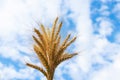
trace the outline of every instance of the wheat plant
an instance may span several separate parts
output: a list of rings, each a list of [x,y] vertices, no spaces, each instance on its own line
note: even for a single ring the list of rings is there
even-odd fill
[[[76,40],[76,37],[75,37],[71,39],[70,38],[70,34],[68,34],[66,38],[65,37],[64,41],[61,41],[61,37],[60,32],[62,26],[62,22],[61,21],[58,25],[57,21],[58,23],[58,18],[56,18],[53,24],[52,28],[48,28],[44,27],[45,26],[41,24],[40,27],[41,30],[39,30],[35,28],[34,27],[34,32],[38,35],[36,36],[33,35],[33,40],[34,38],[35,44],[33,46],[34,50],[36,54],[43,66],[43,67],[38,66],[31,63],[26,63],[26,65],[33,68],[39,70],[42,74],[43,72],[44,76],[48,79],[46,80],[53,80],[55,70],[58,65],[62,62],[71,58],[76,55],[78,54],[76,53],[68,54],[70,53],[66,52],[67,47]]]

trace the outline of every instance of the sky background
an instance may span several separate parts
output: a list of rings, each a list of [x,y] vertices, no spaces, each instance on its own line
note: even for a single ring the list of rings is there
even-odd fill
[[[79,55],[75,57],[70,60],[63,63],[56,69],[55,76],[55,80],[120,80],[120,0],[0,0],[0,80],[45,80],[45,77],[38,71],[28,67],[25,64],[25,62],[29,62],[34,63],[38,65],[40,65],[40,64],[36,58],[36,57],[32,48],[33,42],[32,37],[33,33],[33,29],[34,27],[38,28],[37,24],[35,23],[41,23],[48,27],[49,26],[50,27],[57,16],[59,17],[59,21],[63,21],[63,25],[62,29],[61,34],[64,38],[66,34],[70,33],[74,36],[78,36],[77,40],[76,41],[72,46],[68,48],[68,51],[72,52],[73,51],[82,51]]]

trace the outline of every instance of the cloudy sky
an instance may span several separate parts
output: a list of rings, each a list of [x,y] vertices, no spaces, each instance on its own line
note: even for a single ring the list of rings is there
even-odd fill
[[[68,33],[71,33],[74,37],[74,35],[78,36],[77,40],[76,41],[68,50],[69,51],[81,51],[78,56],[77,56],[70,60],[63,63],[56,69],[55,76],[55,80],[120,80],[120,25],[120,0],[0,0],[0,80],[46,80],[44,76],[39,72],[38,71],[28,67],[25,64],[25,62],[31,62],[40,65],[34,54],[32,47],[33,41],[31,36],[33,33],[33,29],[34,27],[38,28],[37,24],[35,23],[41,23],[45,25],[46,26],[51,26],[51,25],[56,17],[59,16],[59,21],[63,21],[63,25],[61,35],[65,36],[67,32]]]

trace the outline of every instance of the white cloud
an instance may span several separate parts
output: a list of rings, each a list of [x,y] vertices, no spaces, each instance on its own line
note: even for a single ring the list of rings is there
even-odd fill
[[[102,5],[99,11],[100,11],[102,16],[109,16],[110,15],[110,11],[108,9],[110,8],[106,5]]]
[[[118,3],[114,6],[113,10],[112,10],[116,17],[120,20],[120,12],[119,7],[120,9],[120,3]]]
[[[37,27],[34,21],[39,21],[47,26],[51,24],[57,15],[58,16],[72,19],[76,26],[76,31],[78,34],[78,38],[75,44],[76,49],[75,50],[79,51],[83,50],[83,52],[81,53],[70,62],[66,65],[64,64],[59,67],[58,68],[55,75],[57,79],[64,80],[63,76],[63,73],[70,75],[70,77],[74,80],[84,80],[85,76],[89,77],[85,79],[90,80],[113,80],[113,76],[115,76],[114,80],[118,80],[120,79],[118,75],[120,72],[119,60],[120,56],[118,55],[120,51],[118,50],[120,49],[118,42],[119,44],[119,33],[115,38],[117,43],[111,43],[107,40],[106,36],[108,36],[112,34],[113,30],[113,25],[109,19],[105,19],[102,17],[98,18],[97,21],[100,22],[100,26],[99,30],[100,34],[97,35],[93,34],[94,28],[91,26],[94,26],[91,21],[90,14],[91,14],[90,9],[90,5],[91,1],[89,0],[79,0],[81,1],[75,0],[63,1],[63,2],[59,0],[29,0],[24,0],[26,1],[20,0],[19,1],[13,0],[11,1],[7,0],[0,8],[1,12],[0,13],[0,42],[1,40],[0,47],[0,56],[1,54],[3,58],[9,58],[13,60],[14,61],[18,60],[20,65],[24,64],[24,59],[27,59],[31,61],[31,59],[27,57],[22,55],[19,51],[21,51],[27,54],[31,54],[33,53],[31,48],[32,46],[32,42],[31,38],[32,30],[33,27]],[[12,66],[12,64],[9,66],[4,65],[0,62],[0,68],[1,72],[0,73],[0,77],[4,80],[15,79],[13,78],[24,79],[35,80],[35,78],[39,73],[30,68],[26,67],[24,69],[20,68],[19,71],[16,71],[15,67]],[[98,71],[94,71],[91,65],[95,62],[105,65],[107,65]],[[113,64],[106,61],[105,62],[104,58],[101,56],[105,54],[109,54],[108,57],[112,60],[114,61]],[[105,11],[104,16],[108,15],[109,13],[110,12],[106,12],[108,8],[107,6],[102,6],[101,10],[100,8],[101,14],[104,10]],[[67,16],[67,11],[71,10],[70,11],[72,12],[68,15]],[[61,6],[62,8],[64,5],[64,9],[61,10]],[[65,68],[63,72],[62,68]],[[39,76],[43,77],[41,74]],[[106,0],[102,0],[103,2]],[[42,78],[43,80],[46,78]]]
[[[110,65],[97,72],[94,73],[93,75],[94,75],[92,79],[93,80],[119,80],[120,78],[119,73],[120,75],[120,64],[119,66],[120,59],[120,55],[118,55],[114,58],[116,58],[113,63],[113,64]]]
[[[99,31],[101,35],[106,36],[111,35],[113,30],[113,26],[111,22],[105,19],[106,20],[102,19],[104,20],[101,20],[100,24],[100,28]]]
[[[115,35],[115,39],[116,43],[119,43],[120,45],[120,33],[118,33]]]
[[[114,0],[101,0],[102,3],[112,2]]]
[[[66,68],[70,69],[70,71],[69,73],[71,76],[73,80],[84,80],[83,78],[83,74],[87,76],[88,77],[87,80],[114,80],[114,78],[110,76],[116,76],[116,80],[119,80],[120,78],[117,74],[120,73],[119,69],[114,69],[113,65],[115,64],[113,62],[113,64],[108,61],[105,59],[108,58],[116,62],[116,61],[119,62],[116,58],[118,56],[120,47],[117,47],[120,45],[112,43],[111,43],[107,40],[106,36],[110,36],[112,33],[114,29],[114,26],[112,22],[108,18],[104,17],[98,17],[100,18],[96,20],[99,22],[100,22],[99,29],[98,29],[100,34],[94,35],[96,34],[93,34],[94,29],[92,28],[93,24],[91,23],[90,14],[90,2],[86,0],[79,2],[82,6],[82,10],[81,7],[79,5],[75,6],[74,3],[76,1],[72,2],[71,1],[72,5],[69,5],[71,10],[74,12],[70,15],[71,18],[74,17],[73,19],[76,25],[76,31],[78,32],[79,38],[78,37],[76,44],[75,42],[76,48],[77,51],[84,49],[86,50],[83,50],[83,53],[79,54],[75,60],[76,63],[71,63],[69,67]],[[99,70],[97,71],[91,70],[95,67],[92,67],[92,64],[95,62],[102,65],[101,66],[104,68],[100,68],[100,72]],[[104,16],[108,16],[109,14],[109,10],[107,15],[102,13],[105,11],[107,11],[108,7],[107,6],[103,6],[100,11]],[[76,70],[77,68],[77,72],[74,72],[74,68],[70,67],[74,65]],[[74,7],[80,8],[76,10],[76,8],[74,10]],[[104,55],[108,56],[104,58],[103,55]],[[77,73],[78,74],[79,74],[79,77],[77,77]],[[80,75],[79,71],[80,72],[82,73]],[[69,4],[71,2],[67,3]],[[72,8],[70,7],[73,6]],[[86,75],[89,74],[88,76]],[[94,75],[96,76],[91,76]],[[111,63],[111,67],[110,65]],[[74,75],[75,73],[76,75]],[[83,4],[85,5],[82,5]],[[111,70],[113,71],[110,71]]]
[[[83,53],[80,53],[80,55],[76,57],[76,58],[75,62],[73,62],[68,65],[67,66],[68,71],[67,72],[70,76],[72,79],[73,80],[84,80],[84,76],[83,78],[84,73],[87,73],[89,71],[90,67],[90,62],[89,64],[90,60],[89,62],[90,58],[90,53],[87,52],[92,48],[91,44],[92,46],[92,41],[93,37],[91,36],[93,31],[91,23],[90,14],[90,1],[88,0],[84,0],[76,1],[70,0],[67,4],[67,6],[72,12],[70,16],[68,17],[70,17],[74,20],[72,21],[75,22],[76,26],[76,30],[78,34],[78,38],[75,44],[76,48],[75,50],[79,51],[83,50]]]
[[[75,1],[71,0],[67,3],[66,4],[69,10],[70,9],[72,11],[71,15],[68,17],[71,17],[75,23],[77,27],[76,26],[76,31],[77,31],[79,35],[78,40],[80,40],[75,42],[79,42],[78,46],[79,44],[82,45],[80,44],[84,45],[83,44],[85,45],[81,47],[85,47],[84,48],[89,45],[90,42],[89,42],[88,38],[92,37],[89,35],[92,34],[92,30],[90,16],[90,10],[89,9],[90,5],[90,1],[88,0],[79,0],[81,1],[73,0]],[[87,34],[86,32],[87,30]],[[83,4],[85,5],[82,5]]]
[[[0,68],[1,70],[0,75],[0,79],[3,80],[7,80],[18,79],[27,80],[25,79],[29,80],[27,79],[31,80],[35,80],[35,76],[38,76],[38,74],[39,73],[35,72],[36,71],[30,68],[25,68],[18,70],[20,71],[14,70],[16,69],[12,66],[8,66],[2,65]],[[1,63],[0,62],[0,64],[1,64]],[[34,74],[33,75],[33,73],[34,73]]]
[[[24,56],[25,53],[29,55],[33,55],[30,53],[34,53],[32,51],[32,39],[31,41],[32,28],[36,26],[35,21],[37,21],[42,20],[39,22],[41,22],[46,25],[48,25],[51,23],[51,19],[53,21],[55,18],[56,17],[60,15],[59,13],[60,11],[60,3],[62,3],[58,0],[57,1],[55,0],[46,1],[42,0],[41,1],[37,0],[30,0],[32,1],[26,0],[20,0],[18,1],[14,0],[8,1],[10,0],[3,1],[4,4],[1,6],[0,7],[0,42],[1,40],[0,47],[0,53],[1,57],[8,59],[10,59],[14,62],[18,61],[19,71],[16,71],[16,67],[10,67],[14,64],[10,64],[10,66],[9,67],[0,63],[0,69],[2,73],[0,73],[0,79],[4,80],[15,79],[15,78],[20,79],[24,79],[35,80],[35,77],[37,76],[41,76],[42,79],[42,77],[41,75],[35,75],[38,74],[37,72],[33,71],[34,69],[29,68],[24,65],[26,57],[27,56]],[[23,65],[24,67],[26,68],[22,69]],[[21,53],[22,51],[24,53]],[[21,52],[19,52],[20,50]],[[7,78],[6,76],[7,74]]]
[[[69,66],[68,69],[70,69],[68,73],[70,75],[71,75],[72,80],[80,80],[81,79],[82,80],[83,77],[79,76],[83,74],[81,73],[82,71],[80,73],[79,67],[78,69],[77,65],[72,63],[73,64],[67,65]]]

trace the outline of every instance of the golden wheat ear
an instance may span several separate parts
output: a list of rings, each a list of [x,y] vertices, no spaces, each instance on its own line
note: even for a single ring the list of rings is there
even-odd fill
[[[37,56],[37,57],[40,61],[44,68],[39,67],[36,65],[28,63],[25,64],[28,66],[34,68],[38,70],[44,74],[46,76],[47,80],[53,80],[54,76],[54,73],[56,68],[60,63],[69,59],[75,56],[76,54],[77,56],[77,53],[69,54],[70,53],[65,53],[65,51],[69,45],[73,43],[76,39],[76,37],[75,37],[71,39],[70,38],[70,34],[68,35],[67,36],[64,40],[65,41],[61,41],[61,38],[60,31],[62,27],[62,22],[58,23],[57,24],[58,20],[58,17],[57,17],[54,22],[52,26],[52,28],[51,30],[48,26],[47,30],[45,26],[44,28],[44,25],[41,24],[40,26],[40,30],[39,30],[35,28],[34,27],[34,32],[35,32],[37,36],[34,36],[33,34],[33,38],[35,42],[35,44],[33,46],[35,53]]]
[[[50,38],[54,40],[56,28],[57,23],[58,19],[58,17],[57,17],[54,22],[52,28],[52,30],[51,35],[53,36]]]
[[[64,53],[64,54],[60,56],[58,60],[57,60],[55,64],[57,64],[55,66],[57,67],[60,63],[69,59],[79,54],[77,53],[68,54],[70,53]]]
[[[26,63],[26,65],[32,68],[36,69],[40,71],[47,77],[47,75],[46,71],[42,68],[36,65],[30,63]]]
[[[37,55],[37,56],[42,64],[47,70],[48,72],[49,68],[49,63],[48,65],[47,57],[44,53],[40,52],[40,50],[38,46],[34,45],[34,50]]]
[[[47,34],[47,31],[43,24],[42,25],[41,23],[40,28],[43,34],[44,40],[48,41],[48,37],[49,38]]]
[[[68,42],[63,46],[61,46],[55,57],[56,57],[56,61],[59,57],[60,56],[61,56],[70,44],[72,44],[76,39],[76,37],[73,38],[73,39]],[[64,43],[63,42],[63,44],[64,44]]]
[[[43,45],[40,40],[38,40],[34,35],[33,38],[34,40],[44,53],[44,50],[45,52]]]
[[[62,21],[58,26],[58,27],[55,34],[55,40],[56,40],[59,34],[62,27]]]
[[[39,38],[39,39],[44,46],[45,48],[46,46],[46,44],[44,36],[38,29],[34,28],[34,32],[36,33]]]

